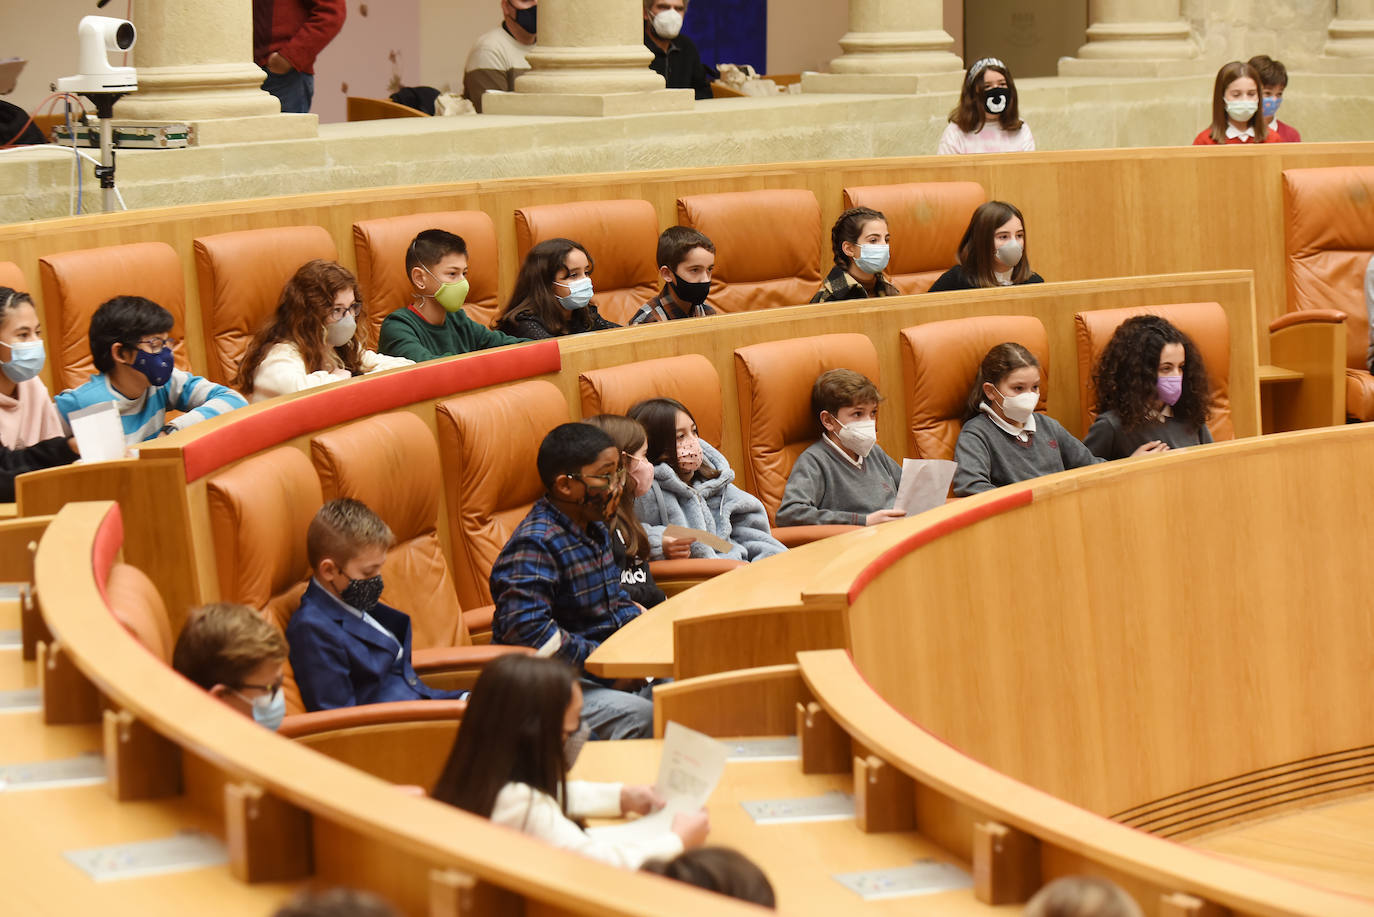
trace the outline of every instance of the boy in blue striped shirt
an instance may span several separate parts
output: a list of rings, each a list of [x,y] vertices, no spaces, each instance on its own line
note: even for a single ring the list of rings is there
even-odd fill
[[[246,405],[244,398],[235,391],[174,367],[172,349],[175,340],[169,336],[175,322],[170,312],[150,300],[135,296],[118,296],[102,304],[93,315],[89,331],[89,345],[98,372],[85,385],[60,393],[54,402],[70,434],[69,413],[103,402],[114,402],[121,417],[126,446],[132,446]],[[183,412],[170,423],[165,417],[169,409]]]

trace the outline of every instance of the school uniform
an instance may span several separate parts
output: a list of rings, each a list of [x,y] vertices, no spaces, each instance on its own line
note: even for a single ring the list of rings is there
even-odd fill
[[[865,457],[853,459],[826,435],[804,451],[793,465],[776,518],[780,526],[841,524],[864,525],[869,513],[893,507],[901,477],[901,467],[876,444]]]
[[[1128,457],[1146,443],[1157,440],[1175,449],[1214,442],[1206,424],[1195,426],[1184,422],[1168,413],[1158,420],[1132,429],[1125,428],[1118,412],[1111,410],[1099,414],[1094,420],[1083,442],[1093,454],[1107,460],[1113,460]]]
[[[1033,414],[1019,431],[998,416],[984,402],[980,414],[965,423],[956,442],[955,459],[957,466],[953,481],[954,496],[967,496],[1044,475],[1103,462],[1059,423],[1046,414]]]
[[[1253,126],[1248,126],[1243,131],[1228,123],[1226,130],[1226,144],[1244,144],[1257,142]],[[1217,145],[1211,134],[1211,127],[1203,129],[1195,139],[1192,145]],[[1268,143],[1284,142],[1284,137],[1273,131],[1267,131],[1263,142]]]

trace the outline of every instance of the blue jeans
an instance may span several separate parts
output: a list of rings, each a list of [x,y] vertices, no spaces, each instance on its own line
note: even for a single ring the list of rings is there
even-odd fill
[[[634,693],[609,688],[587,678],[581,678],[580,683],[583,694],[583,719],[591,730],[593,739],[610,739],[653,738],[653,705],[650,685]]]
[[[268,72],[261,88],[279,99],[282,113],[309,113],[313,99],[314,75],[292,70],[287,73],[278,75]]]

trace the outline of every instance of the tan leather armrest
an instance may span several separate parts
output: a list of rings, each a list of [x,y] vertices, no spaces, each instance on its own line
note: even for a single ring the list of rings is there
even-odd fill
[[[515,653],[533,654],[533,648],[521,646],[499,645],[489,644],[454,647],[435,647],[412,651],[412,663],[418,675],[434,672],[444,670],[480,668],[500,656]]]
[[[808,526],[789,526],[773,527],[772,536],[788,547],[795,547],[861,528],[863,526],[845,525],[812,525]]]
[[[287,738],[297,738],[337,730],[394,723],[461,719],[468,703],[463,700],[415,700],[372,704],[289,715],[283,719],[278,734]]]
[[[1272,333],[1294,325],[1317,322],[1322,323],[1341,323],[1346,321],[1348,315],[1340,310],[1332,309],[1310,309],[1285,313],[1270,323],[1268,330]]]
[[[655,579],[672,580],[695,579],[704,580],[740,567],[746,565],[745,561],[720,558],[689,558],[685,559],[668,559],[651,561],[649,567]]]
[[[469,633],[480,632],[487,632],[491,630],[494,613],[494,605],[486,605],[476,608],[463,611],[462,617]]]

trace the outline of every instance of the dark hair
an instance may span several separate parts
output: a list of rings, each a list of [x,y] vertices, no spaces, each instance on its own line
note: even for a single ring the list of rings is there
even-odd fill
[[[678,462],[676,440],[676,418],[679,411],[686,414],[695,425],[695,418],[685,406],[676,400],[667,398],[656,398],[639,402],[630,409],[629,416],[640,423],[645,431],[648,445],[647,458],[655,464],[666,464],[677,474],[682,474]],[[709,480],[718,476],[720,472],[703,461],[694,476]]]
[[[1000,201],[988,201],[978,207],[974,212],[957,249],[957,256],[968,282],[977,287],[998,287],[995,270],[993,242],[997,229],[1014,218],[1020,220],[1025,231],[1025,221],[1020,211],[1012,204]],[[1029,256],[1028,239],[1023,245],[1022,258],[1012,270],[1011,279],[1013,284],[1023,284],[1030,280],[1032,273]]]
[[[108,373],[115,369],[111,349],[114,345],[133,346],[145,335],[154,334],[165,335],[174,327],[173,315],[160,305],[140,296],[117,296],[100,305],[92,316],[88,333],[89,345],[96,369],[102,373]]]
[[[750,859],[736,850],[723,847],[708,846],[685,852],[670,860],[654,860],[647,862],[641,867],[642,871],[662,876],[711,891],[770,908],[777,907],[774,890],[765,873]]]
[[[970,68],[962,85],[959,102],[947,119],[966,133],[979,133],[987,122],[984,104],[986,93],[981,76],[988,70],[993,70],[1003,75],[1007,81],[1008,104],[998,117],[999,126],[1006,131],[1015,131],[1021,128],[1022,122],[1019,116],[1019,97],[1010,70],[1001,61],[994,58],[983,58]]]
[[[1286,68],[1283,63],[1274,59],[1267,55],[1255,55],[1247,63],[1256,70],[1260,78],[1260,88],[1269,87],[1286,88],[1288,81],[1288,76]]]
[[[853,260],[843,252],[843,243],[856,244],[866,223],[876,220],[886,221],[886,217],[882,212],[866,207],[856,207],[843,212],[833,226],[831,233],[832,248],[835,265],[848,269]]]
[[[566,768],[563,752],[563,720],[572,696],[575,672],[561,660],[527,655],[504,655],[485,665],[474,686],[451,753],[432,793],[432,797],[483,817],[490,816],[499,791],[509,782],[520,782],[559,801],[566,815]]]
[[[549,432],[541,442],[537,455],[537,466],[541,481],[547,490],[552,490],[554,482],[560,475],[574,474],[595,461],[599,453],[616,445],[610,434],[596,426],[581,422],[571,422],[559,425]]]
[[[1116,884],[1104,878],[1085,876],[1069,876],[1057,879],[1047,884],[1030,899],[1022,913],[1026,917],[1142,917],[1142,911],[1137,903]]]
[[[298,894],[276,911],[272,917],[397,917],[397,911],[381,898],[370,893],[346,888],[334,888],[321,891],[308,890]]]
[[[0,323],[4,322],[10,312],[25,304],[33,305],[32,299],[28,293],[19,291],[6,286],[0,286]]]
[[[605,431],[624,455],[629,456],[645,445],[647,440],[644,428],[638,421],[622,415],[602,414],[586,418],[584,422]],[[621,498],[618,503],[612,527],[623,538],[628,554],[647,562],[650,554],[650,544],[646,533],[635,512],[635,500],[630,498]]]
[[[531,312],[552,335],[566,334],[570,327],[569,313],[559,303],[551,287],[559,272],[565,270],[566,257],[574,250],[579,251],[588,258],[588,276],[592,273],[594,262],[591,256],[581,244],[565,238],[555,238],[538,243],[529,250],[519,270],[514,289],[506,306],[497,317],[495,325],[511,333],[517,332],[512,323],[520,312]]]
[[[421,231],[412,241],[407,250],[405,263],[408,276],[415,267],[432,267],[445,257],[454,254],[466,256],[468,252],[465,242],[460,236],[438,228]]]
[[[991,384],[995,387],[1012,372],[1023,367],[1040,367],[1037,358],[1023,345],[1013,342],[1003,342],[990,349],[981,362],[978,374],[966,402],[965,421],[977,417],[981,412],[979,406],[984,399],[983,390],[984,383]]]
[[[1262,91],[1263,83],[1257,70],[1248,62],[1232,61],[1222,66],[1218,72],[1214,86],[1212,109],[1211,139],[1218,145],[1226,143],[1226,129],[1229,122],[1224,95],[1230,84],[1238,79],[1248,77],[1254,81],[1257,94]],[[1262,105],[1257,104],[1256,112],[1247,123],[1254,129],[1255,142],[1265,142],[1267,134],[1266,120],[1263,116]]]
[[[1163,347],[1168,344],[1181,344],[1184,352],[1183,390],[1180,399],[1172,408],[1174,417],[1195,428],[1205,424],[1211,405],[1211,393],[1206,370],[1200,352],[1189,337],[1165,319],[1155,315],[1139,315],[1128,319],[1118,327],[1103,351],[1092,375],[1096,393],[1096,412],[1117,411],[1126,430],[1137,428],[1150,421],[1149,415],[1157,399],[1158,364]]]
[[[702,248],[714,254],[716,250],[714,245],[708,237],[694,228],[683,226],[669,226],[659,237],[656,252],[656,265],[667,267],[675,273],[678,267],[693,249]]]
[[[274,315],[257,333],[245,352],[233,387],[245,395],[253,392],[255,374],[270,348],[279,343],[291,343],[298,351],[308,373],[330,368],[330,350],[336,360],[354,376],[362,374],[362,359],[368,326],[362,306],[361,292],[354,274],[335,262],[315,259],[301,266],[284,286]],[[360,311],[354,336],[342,346],[330,348],[324,338],[325,321],[339,294],[348,289],[352,290]]]

